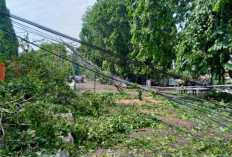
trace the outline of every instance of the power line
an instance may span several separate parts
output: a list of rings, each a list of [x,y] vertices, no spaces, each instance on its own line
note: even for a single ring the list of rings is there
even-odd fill
[[[64,34],[59,32],[46,27],[36,23],[20,17],[12,14],[10,14],[0,11],[0,14],[10,17],[25,23],[29,24],[46,31],[49,32],[53,34],[55,34],[64,38],[77,42],[81,44],[92,48],[96,50],[98,50],[107,54],[109,54],[116,57],[126,59],[124,60],[128,60],[129,59],[125,57],[104,49],[93,45],[86,42],[82,41],[70,36]],[[136,61],[135,62],[140,65],[144,63],[140,63]]]
[[[39,36],[44,38],[49,39],[53,41],[60,42],[58,39],[52,36],[45,33],[32,28],[21,23],[17,22],[14,20],[12,20],[13,23],[16,28],[24,30],[26,32],[28,32]]]
[[[190,98],[198,100],[202,102],[204,102],[218,106],[222,106],[220,107],[225,108],[232,109],[232,107],[230,106],[221,104],[213,101],[209,101],[192,96],[183,94],[185,95],[183,95],[172,93],[167,93],[172,95],[181,96],[183,98]]]
[[[174,97],[175,99],[183,101],[188,104],[192,103],[190,104],[193,105],[193,104],[198,105],[195,107],[200,108],[202,110],[206,111],[207,112],[211,112],[209,113],[215,114],[222,117],[227,118],[232,120],[232,117],[223,115],[223,114],[218,113],[214,111],[208,110],[210,109],[205,109],[200,107],[196,107],[198,106],[208,107],[207,106],[207,105],[202,104],[194,102],[189,100],[185,100],[177,97]],[[167,93],[166,95],[168,95]],[[230,111],[229,113],[231,113]]]
[[[31,34],[37,35],[43,38],[48,39],[52,41],[53,41],[63,44],[61,41],[62,40],[59,40],[49,35],[42,32],[38,31],[23,24],[17,22],[13,20],[11,21],[17,26],[15,26],[16,28],[24,30],[26,32],[33,33]],[[103,56],[97,56],[105,60],[110,62],[111,63],[116,64],[120,64],[113,61],[108,58],[106,58]],[[94,55],[96,55],[95,53]]]
[[[213,118],[208,116],[210,115],[206,115],[204,111],[200,110],[199,109],[192,106],[186,105],[186,103],[182,101],[172,100],[174,102],[180,105],[180,107],[184,108],[185,110],[189,111],[190,114],[194,115],[196,115],[192,113],[194,112],[190,112],[192,111],[187,108],[189,108],[195,110],[199,111],[198,112],[197,114],[199,114],[203,117],[200,117],[199,115],[197,116],[203,119],[212,123],[215,123],[221,126],[222,127],[229,127],[227,126],[226,125],[221,123],[221,122],[216,121],[218,120],[211,119]],[[216,117],[217,119],[219,118],[217,117]],[[204,117],[206,118],[203,118]],[[207,119],[209,120],[206,120]]]
[[[203,116],[208,116],[205,113],[207,113],[211,115],[216,118],[218,118],[224,121],[230,122],[230,123],[232,122],[224,118],[222,118],[221,114],[219,114],[213,111],[206,109],[204,109],[198,106],[192,104],[185,100],[175,97],[161,93],[158,94],[166,98],[171,101],[178,103],[179,105],[183,105],[193,109],[204,113],[206,115]],[[223,117],[225,117],[225,116],[223,114]],[[230,120],[231,118],[231,117],[229,118]],[[226,117],[226,118],[228,118],[227,116]]]

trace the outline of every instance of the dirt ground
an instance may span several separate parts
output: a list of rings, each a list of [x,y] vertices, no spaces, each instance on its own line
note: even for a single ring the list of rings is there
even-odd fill
[[[141,108],[141,110],[138,110],[138,113],[149,115],[153,115],[156,119],[160,120],[164,124],[160,127],[156,128],[145,128],[133,130],[127,137],[127,142],[132,142],[129,144],[123,143],[116,146],[110,149],[100,148],[92,153],[85,156],[88,157],[124,157],[131,156],[129,157],[140,156],[159,156],[158,153],[161,156],[172,156],[172,152],[168,150],[180,149],[180,151],[188,151],[197,156],[202,156],[192,148],[191,145],[195,147],[195,142],[199,139],[204,139],[210,141],[214,143],[215,139],[220,139],[224,141],[228,141],[232,139],[232,134],[225,134],[221,133],[220,129],[206,126],[200,121],[189,120],[181,118],[177,113],[177,109],[170,109],[169,105],[161,107],[159,105],[163,103],[169,104],[167,101],[155,100],[151,99],[151,97],[143,97],[143,100],[141,101],[137,99],[127,100],[119,100],[115,102],[118,105],[136,105]],[[146,146],[148,149],[141,150],[142,146],[134,146],[135,142],[138,144],[143,144],[148,142]],[[147,106],[149,108],[153,107],[153,109],[142,109],[142,108]],[[166,152],[165,151],[165,155],[160,152],[163,148]],[[203,155],[207,155],[207,153]]]
[[[115,86],[111,85],[103,84],[98,83],[100,82],[96,82],[96,86],[95,91],[97,93],[119,93],[119,92]],[[92,81],[84,80],[84,83],[76,83],[76,87],[77,91],[81,92],[88,91],[88,90],[94,92],[94,81]],[[127,93],[134,96],[138,95],[138,92],[134,91],[130,89],[123,88],[125,91]],[[142,94],[146,95],[150,95],[145,92]]]
[[[225,141],[225,142],[232,139],[232,134],[225,134],[221,132],[219,128],[209,127],[205,126],[205,124],[200,121],[195,121],[195,119],[186,119],[183,114],[184,112],[178,108],[173,107],[173,105],[164,99],[155,99],[148,94],[150,93],[145,93],[147,94],[143,94],[143,100],[135,99],[127,100],[129,99],[114,101],[118,106],[123,105],[127,106],[134,105],[138,107],[137,113],[141,114],[150,115],[160,121],[163,124],[156,128],[145,128],[133,130],[127,137],[126,142],[120,143],[114,147],[109,149],[101,148],[84,156],[89,157],[101,157],[110,156],[114,157],[141,156],[155,156],[165,150],[165,154],[171,157],[171,153],[176,149],[176,151],[188,151],[197,156],[200,155],[191,146],[198,147],[196,141],[200,139],[210,141],[214,143],[215,139],[219,139]],[[103,85],[96,82],[96,93],[105,93],[103,92],[115,93],[119,92],[115,86],[109,85]],[[85,83],[78,83],[76,86],[78,91],[84,91],[89,90],[94,91],[94,82],[89,81],[85,81]],[[129,89],[125,89],[125,92],[132,95],[136,95],[138,93]],[[146,144],[146,147],[142,150],[140,144]],[[207,155],[207,153],[203,155]]]
[[[100,93],[109,92],[113,93],[118,92],[117,88],[116,87],[111,85],[101,84],[98,82],[96,82],[96,93]],[[94,92],[94,81],[92,81],[84,80],[84,83],[76,83],[76,87],[78,91],[85,91],[89,90],[93,92]]]

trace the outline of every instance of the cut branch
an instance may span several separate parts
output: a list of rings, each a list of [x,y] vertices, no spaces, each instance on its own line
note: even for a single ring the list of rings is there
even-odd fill
[[[2,136],[0,140],[0,143],[2,143],[2,142],[5,138],[5,131],[2,124],[2,111],[0,114],[0,127],[2,132]]]

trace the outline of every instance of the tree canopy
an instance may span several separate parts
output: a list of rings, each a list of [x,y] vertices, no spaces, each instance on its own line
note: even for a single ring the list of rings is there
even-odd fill
[[[130,0],[130,15],[132,18],[131,23],[132,43],[138,46],[139,50],[138,55],[137,53],[137,58],[142,61],[148,61],[148,63],[160,68],[164,68],[166,69],[171,67],[172,62],[175,57],[175,53],[174,49],[177,30],[176,26],[177,20],[173,16],[176,10],[177,1],[171,0],[164,0],[166,1],[160,0],[154,1],[150,0],[144,1],[146,0]]]
[[[177,65],[179,69],[183,70],[187,70],[195,74],[202,74],[209,73],[223,79],[224,77],[226,65],[228,64],[231,59],[232,51],[232,1],[210,0],[203,1],[199,0],[195,0],[192,5],[194,5],[194,9],[192,12],[191,16],[187,22],[181,38],[179,43],[176,48],[177,48]]]

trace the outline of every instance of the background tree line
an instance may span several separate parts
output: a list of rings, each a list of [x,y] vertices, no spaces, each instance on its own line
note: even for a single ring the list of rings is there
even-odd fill
[[[207,74],[211,74],[219,79],[223,80],[225,71],[228,70],[231,75],[232,68],[231,64],[232,44],[232,2],[229,0],[208,0],[204,1],[200,0],[155,0],[120,0],[116,1],[112,0],[98,0],[93,7],[90,7],[83,18],[83,27],[80,36],[81,40],[114,52],[118,54],[132,58],[166,71],[173,71],[190,76],[196,76]],[[116,74],[123,76],[129,76],[138,73],[145,73],[141,68],[124,62],[118,58],[107,57],[99,52],[83,46],[78,50],[93,62],[104,69]],[[107,61],[112,59],[114,62]]]

